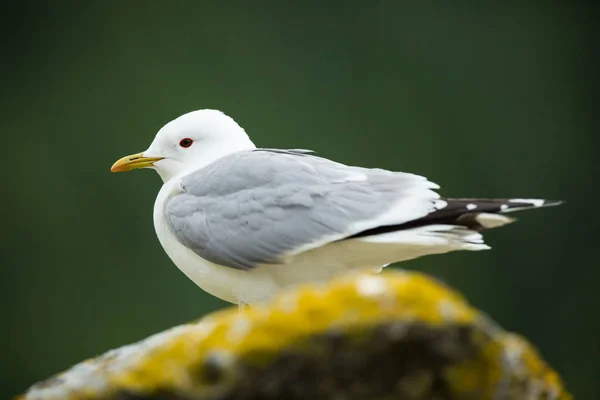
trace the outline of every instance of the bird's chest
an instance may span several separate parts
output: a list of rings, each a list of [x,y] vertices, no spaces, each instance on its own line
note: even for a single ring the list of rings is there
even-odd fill
[[[157,197],[154,208],[153,217],[156,234],[163,248],[169,257],[178,268],[190,279],[204,290],[215,296],[231,302],[235,302],[231,291],[227,289],[226,285],[218,279],[219,274],[217,270],[219,267],[203,259],[197,255],[191,250],[179,242],[171,230],[165,218],[164,208],[166,203],[174,191],[171,187],[163,187]]]
[[[256,269],[249,271],[240,270],[215,264],[203,258],[177,240],[176,236],[172,232],[165,218],[164,207],[173,192],[170,188],[162,188],[156,200],[153,217],[156,234],[162,246],[169,257],[178,268],[190,279],[203,290],[219,298],[232,303],[244,302],[250,303],[270,297],[277,289],[270,276],[264,271]]]

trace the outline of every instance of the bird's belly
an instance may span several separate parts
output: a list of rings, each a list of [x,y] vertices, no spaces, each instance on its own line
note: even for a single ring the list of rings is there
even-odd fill
[[[202,258],[179,242],[163,222],[155,225],[158,238],[166,253],[176,266],[190,279],[203,290],[214,296],[229,302],[250,304],[260,302],[268,299],[279,290],[279,286],[272,278],[268,271],[261,268],[249,270],[240,270],[215,264]]]
[[[216,297],[232,303],[254,304],[266,301],[283,289],[303,283],[327,281],[336,276],[348,271],[348,266],[327,258],[319,259],[299,257],[287,264],[269,264],[261,265],[249,270],[241,270],[212,263],[202,258],[178,241],[165,224],[156,225],[158,238],[166,253],[177,267],[190,279],[203,290]]]
[[[354,260],[346,255],[352,252],[347,249],[345,245],[333,245],[327,246],[329,251],[323,251],[307,252],[291,258],[285,264],[264,264],[248,270],[242,270],[215,264],[202,258],[177,240],[164,221],[155,221],[156,232],[160,242],[167,254],[177,267],[190,279],[203,290],[216,297],[232,303],[254,304],[268,300],[283,289],[305,283],[327,281],[350,270],[361,269],[372,271],[379,270],[383,263],[367,263],[355,264],[359,257]]]

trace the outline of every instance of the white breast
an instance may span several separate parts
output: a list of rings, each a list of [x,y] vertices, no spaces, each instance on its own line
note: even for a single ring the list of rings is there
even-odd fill
[[[262,301],[271,297],[279,288],[266,269],[259,268],[247,271],[221,266],[210,262],[202,258],[179,242],[171,231],[164,217],[164,207],[167,200],[179,191],[179,180],[171,179],[163,185],[156,199],[154,207],[154,224],[157,236],[162,246],[169,257],[182,272],[202,289],[214,296],[229,302],[250,304]]]

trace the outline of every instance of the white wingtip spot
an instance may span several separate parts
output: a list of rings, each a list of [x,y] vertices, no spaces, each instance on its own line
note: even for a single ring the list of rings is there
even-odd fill
[[[485,213],[481,213],[474,218],[480,223],[482,227],[487,228],[494,228],[502,226],[510,223],[515,221],[515,219],[508,217],[504,215]]]
[[[500,210],[503,211],[507,210],[510,207],[506,204],[502,204],[500,207]]]
[[[470,203],[466,205],[467,210],[473,210],[477,208],[477,205],[472,203]]]
[[[446,201],[442,200],[436,200],[434,203],[434,205],[435,209],[439,210],[446,207],[449,204]]]
[[[509,202],[514,203],[528,203],[535,207],[540,207],[544,205],[545,201],[546,200],[540,199],[510,199]]]
[[[361,296],[368,297],[372,297],[380,295],[385,292],[386,288],[386,283],[384,279],[380,277],[374,276],[362,276],[357,280],[356,284],[356,288],[358,292]]]

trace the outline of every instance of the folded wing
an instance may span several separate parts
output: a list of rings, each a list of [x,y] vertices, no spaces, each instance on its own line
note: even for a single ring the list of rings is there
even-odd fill
[[[285,257],[296,254],[379,227],[399,225],[423,218],[435,210],[439,196],[434,190],[439,187],[421,176],[405,173],[348,166],[302,152],[260,149],[232,154],[181,179],[181,192],[170,199],[165,205],[165,217],[171,229],[179,240],[201,257],[217,264],[239,269],[249,269],[261,264],[282,262]]]

